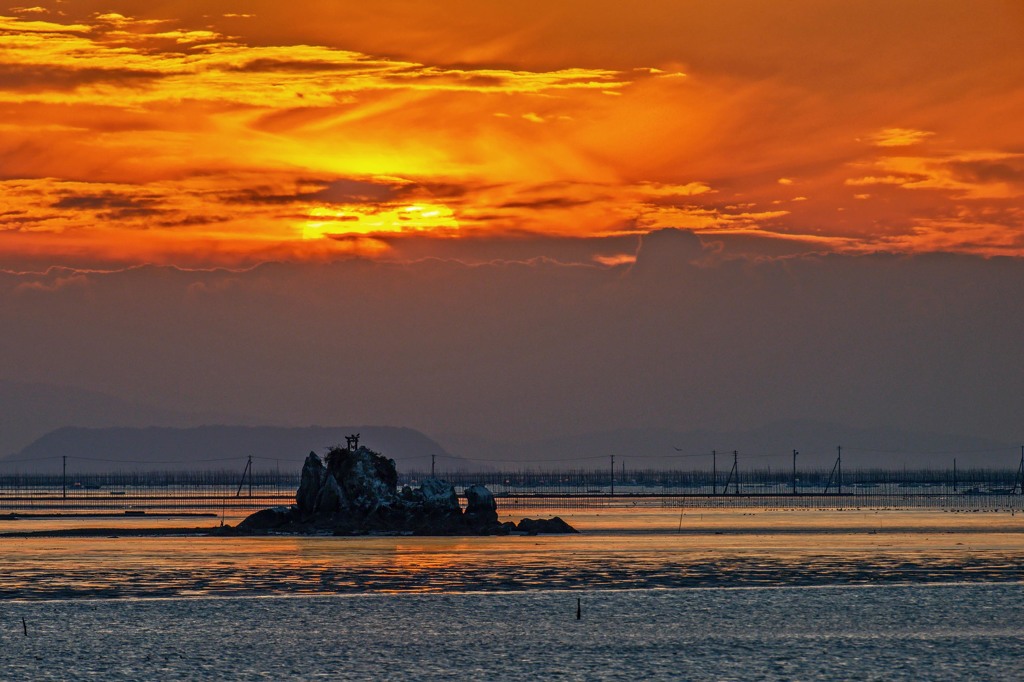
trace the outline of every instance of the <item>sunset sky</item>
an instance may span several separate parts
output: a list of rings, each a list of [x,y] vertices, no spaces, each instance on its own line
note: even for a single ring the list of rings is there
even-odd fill
[[[379,423],[492,437],[548,436],[608,427],[751,428],[776,419],[815,419],[1017,439],[1024,400],[1024,4],[1016,0],[753,0],[545,1],[133,0],[49,0],[0,8],[0,379],[79,387],[184,412],[217,413],[263,423]]]
[[[304,1],[300,6],[268,0],[148,2],[66,0],[0,10],[0,264],[12,269],[60,264],[98,266],[156,263],[184,266],[249,265],[266,260],[329,259],[344,254],[402,259],[402,237],[453,239],[616,236],[670,226],[719,235],[751,235],[797,241],[803,250],[1024,254],[1024,6],[1015,1],[917,1],[725,0],[721,2],[512,2]],[[615,263],[633,256],[605,249],[593,257]]]

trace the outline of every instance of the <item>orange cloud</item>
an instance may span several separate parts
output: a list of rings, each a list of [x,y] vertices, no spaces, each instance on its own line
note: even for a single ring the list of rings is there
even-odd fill
[[[898,147],[915,145],[936,134],[932,132],[903,128],[887,128],[872,135],[868,138],[873,145],[880,147]]]
[[[977,216],[1021,199],[1023,132],[1009,123],[1024,115],[1024,80],[1008,77],[1023,49],[1004,35],[1002,16],[989,10],[926,19],[930,40],[898,30],[904,17],[893,8],[886,23],[858,8],[802,3],[805,26],[782,22],[777,10],[743,0],[742,20],[730,23],[716,7],[686,8],[662,0],[628,11],[615,3],[567,4],[536,17],[514,6],[487,7],[457,0],[462,19],[440,22],[425,9],[385,0],[338,23],[333,3],[312,0],[301,17],[263,1],[229,4],[210,17],[188,6],[176,17],[138,1],[116,7],[21,6],[0,17],[5,47],[0,59],[0,155],[5,206],[0,217],[0,253],[8,260],[49,249],[58,263],[64,253],[139,262],[249,262],[266,254],[300,258],[379,252],[379,235],[536,234],[554,236],[622,235],[671,226],[712,231],[742,230],[789,240],[795,236],[852,249],[1012,249],[1024,227],[1006,214],[987,228],[965,230],[958,246],[948,218],[961,201]],[[967,24],[992,28],[987,37],[952,63],[934,50],[934,38]],[[866,36],[827,29],[838,15]],[[979,85],[970,93],[955,90],[967,74]],[[810,68],[807,49],[830,69]],[[198,243],[207,255],[187,254]]]

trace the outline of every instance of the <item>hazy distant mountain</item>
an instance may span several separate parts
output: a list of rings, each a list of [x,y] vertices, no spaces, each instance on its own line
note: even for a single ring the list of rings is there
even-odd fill
[[[1,471],[59,471],[62,464],[61,457],[68,456],[68,471],[81,472],[129,470],[242,469],[248,456],[253,456],[255,470],[276,469],[299,472],[305,456],[312,450],[321,454],[330,446],[345,443],[345,436],[358,432],[361,437],[360,443],[395,459],[400,471],[430,470],[430,454],[441,455],[446,468],[465,469],[465,464],[452,457],[435,441],[413,429],[386,426],[286,427],[203,426],[192,428],[91,428],[69,427],[59,429],[45,435],[9,458],[7,464],[0,458]]]
[[[431,453],[437,455],[438,471],[472,471],[498,468],[559,469],[595,469],[608,467],[614,454],[617,468],[638,469],[655,468],[710,469],[714,449],[720,471],[730,468],[734,449],[741,469],[790,468],[793,448],[799,451],[798,463],[801,468],[829,468],[835,463],[837,445],[843,447],[843,468],[951,468],[955,457],[958,467],[1016,468],[1020,460],[1019,445],[965,436],[904,431],[896,428],[861,428],[811,421],[783,421],[744,431],[728,432],[704,430],[622,429],[519,442],[502,441],[467,435],[445,434],[436,440],[414,429],[382,426],[292,427],[205,426],[188,428],[95,428],[67,427],[54,430],[0,462],[0,472],[59,471],[62,456],[68,456],[69,472],[132,470],[191,469],[241,469],[251,454],[257,470],[276,469],[298,471],[306,454],[344,443],[345,435],[360,433],[361,443],[396,460],[400,471],[428,471]]]
[[[237,416],[167,410],[143,403],[119,398],[99,392],[64,386],[39,383],[28,383],[0,380],[0,458],[16,452],[52,430],[68,426],[97,427],[128,426],[192,426],[207,423],[252,423],[247,419]]]
[[[755,429],[728,432],[699,430],[679,431],[664,429],[622,429],[522,442],[502,442],[462,435],[444,434],[438,437],[452,453],[490,462],[495,466],[534,468],[592,469],[610,466],[610,456],[615,456],[617,469],[624,462],[628,469],[658,468],[709,469],[712,465],[712,451],[717,450],[717,467],[731,467],[734,449],[741,468],[788,467],[792,466],[792,450],[797,449],[799,467],[831,468],[837,456],[837,446],[843,446],[843,466],[847,468],[951,468],[955,457],[959,467],[1017,468],[1020,460],[1019,445],[975,437],[906,431],[891,427],[859,428],[823,422],[793,420],[776,422]]]

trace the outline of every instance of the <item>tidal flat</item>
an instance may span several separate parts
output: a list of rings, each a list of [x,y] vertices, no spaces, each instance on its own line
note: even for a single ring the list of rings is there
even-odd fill
[[[0,670],[11,679],[336,679],[429,680],[463,676],[498,679],[884,680],[1015,679],[1024,641],[1015,606],[1023,600],[1024,518],[1012,512],[717,510],[662,509],[530,510],[528,515],[561,515],[584,532],[567,536],[445,537],[172,536],[132,537],[118,534],[168,525],[168,518],[87,519],[86,524],[110,537],[0,537]],[[81,527],[83,519],[35,518],[3,522],[0,532]],[[196,520],[177,519],[179,529]]]
[[[574,589],[484,593],[384,594],[145,599],[64,599],[3,604],[0,634],[0,670],[7,679],[60,680],[87,679],[120,680],[433,680],[459,678],[509,680],[1017,680],[1024,639],[1015,607],[1024,595],[1020,584],[854,586],[601,590]]]
[[[195,519],[126,518],[113,525],[109,519],[27,519],[0,522],[0,532],[58,530],[87,526],[102,535],[90,537],[3,537],[0,579],[0,594],[4,599],[121,598],[196,596],[252,596],[418,592],[493,592],[562,589],[609,590],[659,588],[899,584],[969,582],[1020,582],[1024,577],[1024,515],[998,511],[978,512],[851,510],[702,510],[669,508],[542,510],[504,514],[502,520],[532,515],[560,515],[583,532],[579,535],[484,537],[424,537],[402,536],[322,537],[295,536],[221,537],[197,532],[180,536],[130,537],[130,533],[174,524],[182,530],[196,526]]]

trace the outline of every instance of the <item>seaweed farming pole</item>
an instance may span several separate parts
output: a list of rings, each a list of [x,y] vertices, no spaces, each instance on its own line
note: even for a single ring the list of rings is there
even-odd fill
[[[738,451],[734,450],[733,452],[734,458],[734,462],[732,471],[735,475],[735,494],[739,494],[738,466]]]
[[[717,494],[717,466],[716,462],[717,458],[717,450],[712,451],[713,460],[712,483],[712,491],[713,495]]]
[[[796,476],[797,471],[796,466],[796,462],[798,451],[794,449],[792,452],[793,461],[792,472],[792,494],[797,495]]]
[[[955,457],[953,459],[953,491],[955,494],[958,490],[957,471],[957,461]]]
[[[827,494],[834,480],[837,482],[839,493],[842,494],[841,471],[841,446],[837,448],[838,455],[836,462],[833,467],[832,471],[830,473],[828,481],[824,490],[824,494]],[[906,480],[906,474],[904,471],[904,480]],[[836,475],[838,471],[838,476]]]
[[[62,499],[66,499],[66,492],[67,488],[66,483],[66,462],[67,456],[63,454],[62,459],[63,460],[62,467]]]
[[[250,454],[236,493],[236,497],[239,497],[247,475],[249,478],[249,497],[252,497],[252,475],[251,471],[252,461],[252,457]]]
[[[723,494],[727,493],[729,485],[734,479],[735,475],[735,487],[734,494],[739,494],[738,467],[738,451],[734,450],[733,452],[734,458],[734,462],[723,488]]]
[[[614,466],[615,460],[613,454],[610,457],[611,464],[610,471],[611,476],[610,493],[614,497],[614,472],[615,474]]]
[[[1022,495],[1024,495],[1024,444],[1021,447],[1021,457],[1019,466],[1013,490],[1015,491],[1019,485],[1020,486]]]

